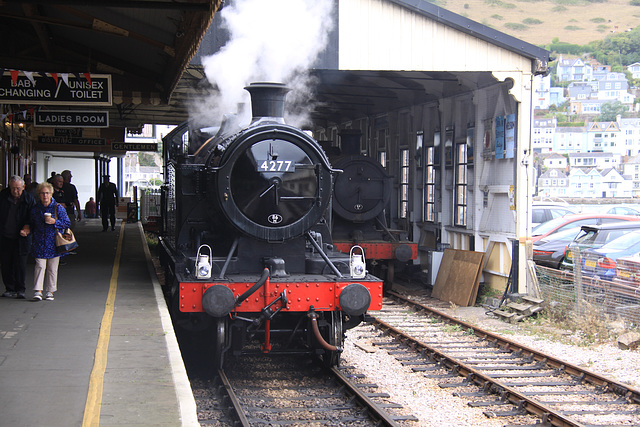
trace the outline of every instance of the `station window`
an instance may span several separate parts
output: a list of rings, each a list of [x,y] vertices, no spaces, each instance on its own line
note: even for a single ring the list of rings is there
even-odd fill
[[[378,154],[378,160],[381,165],[386,169],[387,167],[387,162],[388,160],[386,151],[379,151]]]
[[[456,159],[455,182],[455,200],[454,221],[454,225],[461,226],[466,226],[467,222],[467,169],[468,165],[467,152],[467,146],[466,141],[456,144]]]
[[[436,176],[435,153],[436,148],[432,146],[428,146],[425,150],[425,171],[424,194],[424,221],[436,222],[435,207],[435,194]]]
[[[409,177],[410,173],[409,168],[409,149],[402,149],[400,155],[400,189],[399,194],[400,198],[399,203],[399,218],[407,218],[409,210]]]

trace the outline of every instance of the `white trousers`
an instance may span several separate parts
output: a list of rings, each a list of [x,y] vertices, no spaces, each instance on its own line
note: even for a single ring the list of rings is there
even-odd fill
[[[55,258],[43,259],[35,258],[34,283],[34,291],[43,291],[43,287],[46,292],[55,292],[57,289],[57,274],[60,257],[53,257]]]

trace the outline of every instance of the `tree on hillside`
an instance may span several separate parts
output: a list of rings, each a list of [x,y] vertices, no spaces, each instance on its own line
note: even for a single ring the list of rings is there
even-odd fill
[[[595,49],[593,53],[595,57],[600,63],[614,65],[612,64],[628,65],[636,62],[640,62],[640,26],[634,29],[626,32],[611,34],[601,41],[594,42]]]
[[[604,103],[601,107],[601,111],[596,121],[605,122],[612,121],[616,121],[617,116],[622,114],[628,111],[628,107],[618,101]]]

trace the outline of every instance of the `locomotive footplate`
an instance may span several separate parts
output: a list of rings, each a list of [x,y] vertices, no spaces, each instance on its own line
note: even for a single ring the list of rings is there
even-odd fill
[[[333,280],[324,275],[298,276],[293,275],[282,279],[267,279],[263,285],[231,311],[238,313],[260,313],[266,307],[277,301],[270,309],[291,312],[307,312],[313,305],[316,311],[333,311],[337,309],[342,310],[340,299],[342,292],[351,285],[359,284],[368,290],[370,297],[369,310],[380,310],[382,306],[382,281],[375,277],[368,275],[364,278],[352,280],[347,276],[338,280]],[[208,288],[215,286],[223,286],[230,289],[236,299],[248,290],[258,282],[259,276],[235,276],[233,281],[209,282],[180,282],[179,306],[181,312],[203,312],[203,297]]]
[[[367,259],[374,259],[381,260],[388,259],[390,260],[397,259],[404,262],[417,259],[418,251],[418,244],[409,242],[391,242],[382,240],[378,241],[359,242],[356,244],[363,248]],[[348,253],[355,244],[351,242],[345,242],[334,240],[333,244],[341,253]]]

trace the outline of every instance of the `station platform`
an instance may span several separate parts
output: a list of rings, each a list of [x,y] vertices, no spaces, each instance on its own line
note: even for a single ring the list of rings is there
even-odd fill
[[[153,267],[141,224],[118,222],[115,231],[102,232],[101,219],[83,219],[74,229],[79,245],[77,254],[64,257],[58,273],[58,290],[53,301],[33,301],[33,259],[29,261],[27,269],[27,300],[0,298],[0,426],[162,426],[198,426],[196,406],[166,306]]]

